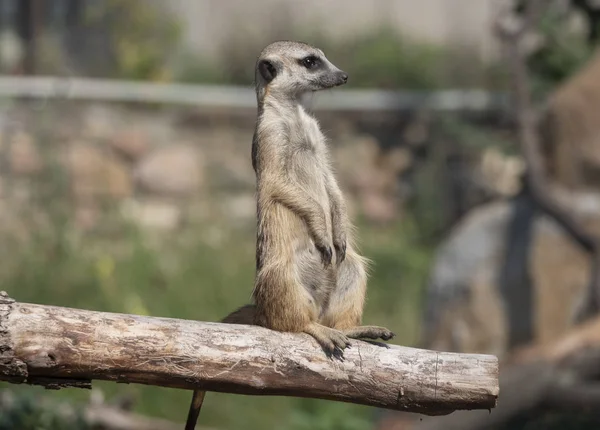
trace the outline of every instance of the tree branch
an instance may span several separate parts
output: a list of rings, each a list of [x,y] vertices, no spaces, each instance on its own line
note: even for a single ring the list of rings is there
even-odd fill
[[[309,397],[361,404],[438,416],[462,409],[490,409],[495,407],[498,394],[498,362],[495,356],[438,352],[397,346],[384,347],[354,340],[343,361],[329,359],[309,335],[274,332],[263,327],[190,321],[99,312],[15,302],[4,294],[0,299],[0,380],[16,383],[31,383],[36,378],[83,380],[96,379],[186,389],[199,389],[240,394]]]

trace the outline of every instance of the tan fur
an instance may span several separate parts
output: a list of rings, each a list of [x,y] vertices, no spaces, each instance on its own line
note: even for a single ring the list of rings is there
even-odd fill
[[[348,218],[344,199],[331,168],[326,140],[315,118],[308,113],[300,103],[303,94],[344,84],[347,76],[330,62],[320,50],[304,43],[281,41],[268,46],[260,53],[256,68],[256,89],[258,105],[258,117],[253,141],[252,160],[257,180],[257,224],[256,276],[252,296],[254,304],[244,306],[226,317],[222,322],[259,325],[274,330],[310,334],[328,354],[340,354],[350,343],[349,338],[392,339],[393,333],[386,328],[374,326],[361,326],[367,279],[367,260],[358,253],[354,242],[353,227]],[[309,70],[302,61],[311,56],[318,59],[318,67]],[[190,409],[190,417],[198,415],[194,403]],[[203,394],[197,390],[194,396],[195,401]]]

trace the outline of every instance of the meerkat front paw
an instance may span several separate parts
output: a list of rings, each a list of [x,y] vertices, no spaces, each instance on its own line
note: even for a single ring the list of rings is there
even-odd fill
[[[333,242],[336,253],[336,262],[338,265],[345,260],[347,243],[345,234],[339,233],[334,236]]]

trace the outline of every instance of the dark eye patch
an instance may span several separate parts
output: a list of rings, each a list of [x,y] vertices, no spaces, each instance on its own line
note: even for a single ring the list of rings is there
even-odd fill
[[[316,69],[317,68],[321,65],[321,61],[317,56],[313,55],[310,55],[300,60],[300,63],[305,67],[310,70]]]

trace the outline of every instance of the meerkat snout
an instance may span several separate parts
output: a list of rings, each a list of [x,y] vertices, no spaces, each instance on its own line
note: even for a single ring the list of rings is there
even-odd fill
[[[336,86],[338,86],[346,84],[348,80],[348,76],[346,72],[341,71],[337,73],[337,76],[338,82]]]
[[[318,80],[315,84],[316,88],[312,88],[311,91],[316,91],[329,89],[335,87],[341,86],[347,83],[348,76],[345,72],[341,71],[334,71],[327,74],[320,76]]]
[[[310,55],[303,60],[302,63],[310,73],[307,79],[313,86],[310,90],[315,91],[327,89],[343,85],[347,83],[348,79],[348,74],[338,68],[332,63],[319,51],[322,55]]]

